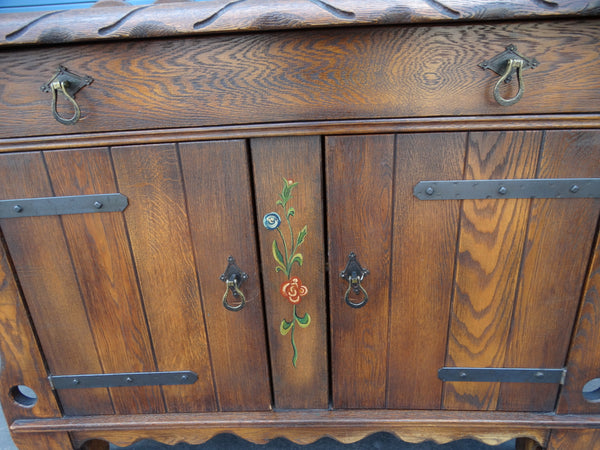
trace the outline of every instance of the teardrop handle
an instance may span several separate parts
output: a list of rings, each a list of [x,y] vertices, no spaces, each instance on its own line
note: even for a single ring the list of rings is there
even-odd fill
[[[72,125],[78,122],[81,117],[81,110],[75,99],[76,93],[84,87],[92,83],[93,79],[88,76],[82,77],[71,72],[63,66],[59,66],[58,71],[50,81],[41,87],[42,92],[51,92],[52,96],[52,103],[51,107],[53,117],[60,123],[66,125]],[[70,118],[61,116],[58,111],[57,106],[59,93],[63,95],[71,104],[74,110],[73,114]]]
[[[501,106],[510,106],[518,102],[522,97],[524,93],[524,85],[522,71],[524,62],[520,59],[510,59],[507,64],[505,72],[497,82],[494,88],[493,93],[495,99]],[[500,93],[500,86],[511,74],[515,70],[517,75],[518,91],[515,96],[509,99],[505,99]]]
[[[232,256],[228,256],[228,265],[224,273],[219,278],[226,283],[226,287],[222,302],[225,308],[230,311],[240,311],[245,305],[246,301],[245,296],[240,289],[241,284],[248,279],[248,275],[245,273],[236,265],[235,260]],[[229,294],[239,302],[237,305],[232,305],[228,300]]]
[[[523,97],[524,89],[523,71],[527,69],[535,69],[540,63],[534,58],[528,58],[519,53],[515,45],[511,44],[506,47],[506,50],[490,59],[478,64],[483,70],[491,70],[501,77],[496,83],[493,90],[493,95],[498,104],[505,106],[510,106],[515,104]],[[507,99],[500,94],[500,86],[505,82],[510,83],[515,72],[517,77],[518,89],[517,93],[514,97]]]
[[[344,300],[351,308],[361,308],[366,304],[369,298],[367,291],[364,288],[361,283],[365,276],[369,274],[368,270],[362,267],[358,261],[355,253],[351,252],[348,257],[348,262],[344,271],[340,273],[340,277],[348,281],[348,288],[345,293]],[[351,294],[362,297],[362,299],[358,302],[352,301]]]

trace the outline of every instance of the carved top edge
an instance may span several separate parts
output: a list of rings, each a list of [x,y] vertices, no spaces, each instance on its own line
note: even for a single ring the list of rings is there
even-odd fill
[[[159,3],[141,6],[102,6],[86,9],[0,14],[0,46],[27,44],[54,44],[98,40],[143,38],[229,32],[291,29],[336,26],[496,20],[509,19],[529,19],[549,17],[581,17],[600,16],[600,0],[498,0],[494,1],[452,0],[280,0],[211,0],[198,2]]]

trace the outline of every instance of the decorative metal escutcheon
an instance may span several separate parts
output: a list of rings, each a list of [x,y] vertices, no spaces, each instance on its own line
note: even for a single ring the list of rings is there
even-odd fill
[[[52,92],[52,113],[55,119],[60,123],[67,125],[71,125],[77,123],[81,116],[81,111],[79,106],[75,100],[76,93],[84,87],[90,85],[93,81],[92,77],[88,76],[80,76],[73,73],[63,66],[59,66],[58,71],[48,83],[42,85],[40,89],[44,92]],[[57,98],[59,92],[70,102],[74,110],[73,116],[69,118],[65,118],[58,113],[57,106]]]
[[[220,276],[220,280],[226,282],[226,289],[223,298],[223,305],[227,310],[234,311],[239,311],[245,306],[245,297],[240,288],[243,282],[248,279],[248,275],[245,273],[236,265],[235,260],[232,256],[228,256],[228,265],[224,273]],[[227,299],[230,293],[233,297],[240,302],[236,305],[231,305]]]
[[[349,285],[344,297],[345,302],[350,306],[354,308],[361,308],[368,302],[368,295],[361,283],[363,279],[369,272],[368,270],[362,267],[358,261],[355,253],[351,252],[348,257],[348,261],[345,270],[339,274],[341,278],[348,281]],[[353,302],[350,298],[351,292],[357,296],[364,296],[360,302]]]
[[[505,51],[497,55],[491,59],[478,64],[481,68],[491,70],[501,76],[495,85],[493,93],[495,99],[501,106],[509,106],[518,102],[522,97],[524,93],[524,85],[522,72],[529,68],[533,69],[540,64],[535,58],[526,58],[518,52],[516,46],[512,45],[507,46]],[[518,84],[518,91],[516,95],[509,99],[505,99],[500,93],[500,87],[503,82],[510,83],[514,74],[517,74]]]

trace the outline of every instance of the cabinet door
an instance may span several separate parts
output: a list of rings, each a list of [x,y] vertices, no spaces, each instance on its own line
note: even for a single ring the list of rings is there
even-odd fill
[[[422,201],[413,196],[413,187],[420,181],[478,179],[599,177],[600,162],[594,149],[600,138],[596,131],[511,131],[330,137],[326,141],[327,204],[329,233],[333,396],[334,407],[363,408],[512,410],[553,411],[559,384],[464,382],[441,382],[437,370],[443,367],[539,368],[563,368],[598,221],[599,201],[591,199],[502,199]],[[368,294],[368,301],[362,308],[352,308],[343,300],[349,284],[338,277],[351,251],[356,254],[361,265],[371,272],[360,282]]]
[[[2,184],[2,198],[46,197],[120,192],[129,199],[126,211],[3,219],[1,225],[50,370],[53,375],[190,370],[199,376],[193,385],[64,389],[58,391],[65,414],[107,414],[181,412],[270,408],[270,391],[255,244],[247,235],[254,225],[245,143],[237,141],[217,143],[189,143],[179,147],[169,144],[9,154],[0,155],[0,173],[12,182]],[[243,287],[248,301],[240,312],[226,311],[222,302],[225,284],[219,280],[231,255],[249,276]]]

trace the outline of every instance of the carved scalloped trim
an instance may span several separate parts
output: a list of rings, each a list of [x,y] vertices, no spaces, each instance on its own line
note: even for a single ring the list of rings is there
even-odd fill
[[[600,0],[566,0],[559,3],[552,0],[499,0],[494,2],[454,0],[371,0],[367,2],[360,0],[282,0],[275,2],[269,0],[214,0],[212,1],[156,4],[143,6],[118,6],[60,11],[0,14],[0,45],[33,44],[51,44],[106,39],[155,37],[222,32],[303,28],[330,26],[409,23],[456,20],[484,20],[526,18],[550,16],[600,16]]]
[[[402,441],[415,444],[430,441],[440,445],[459,440],[468,439],[476,440],[490,446],[496,446],[517,438],[526,438],[534,440],[540,445],[545,445],[547,441],[547,431],[527,432],[512,430],[503,431],[497,430],[475,433],[471,431],[445,431],[438,428],[425,431],[401,430],[382,429],[357,430],[348,434],[348,430],[341,430],[337,433],[329,430],[320,434],[316,431],[311,431],[305,435],[294,429],[277,429],[261,430],[260,434],[255,430],[240,429],[215,431],[203,430],[182,431],[172,430],[165,432],[141,431],[136,435],[120,432],[110,432],[98,434],[74,433],[75,443],[79,446],[90,440],[100,439],[121,447],[128,446],[147,439],[169,445],[175,445],[182,443],[193,445],[203,444],[221,434],[231,434],[254,444],[265,444],[276,438],[284,438],[296,444],[304,445],[311,444],[323,438],[330,438],[344,444],[355,443],[375,434],[382,432],[390,433]]]

